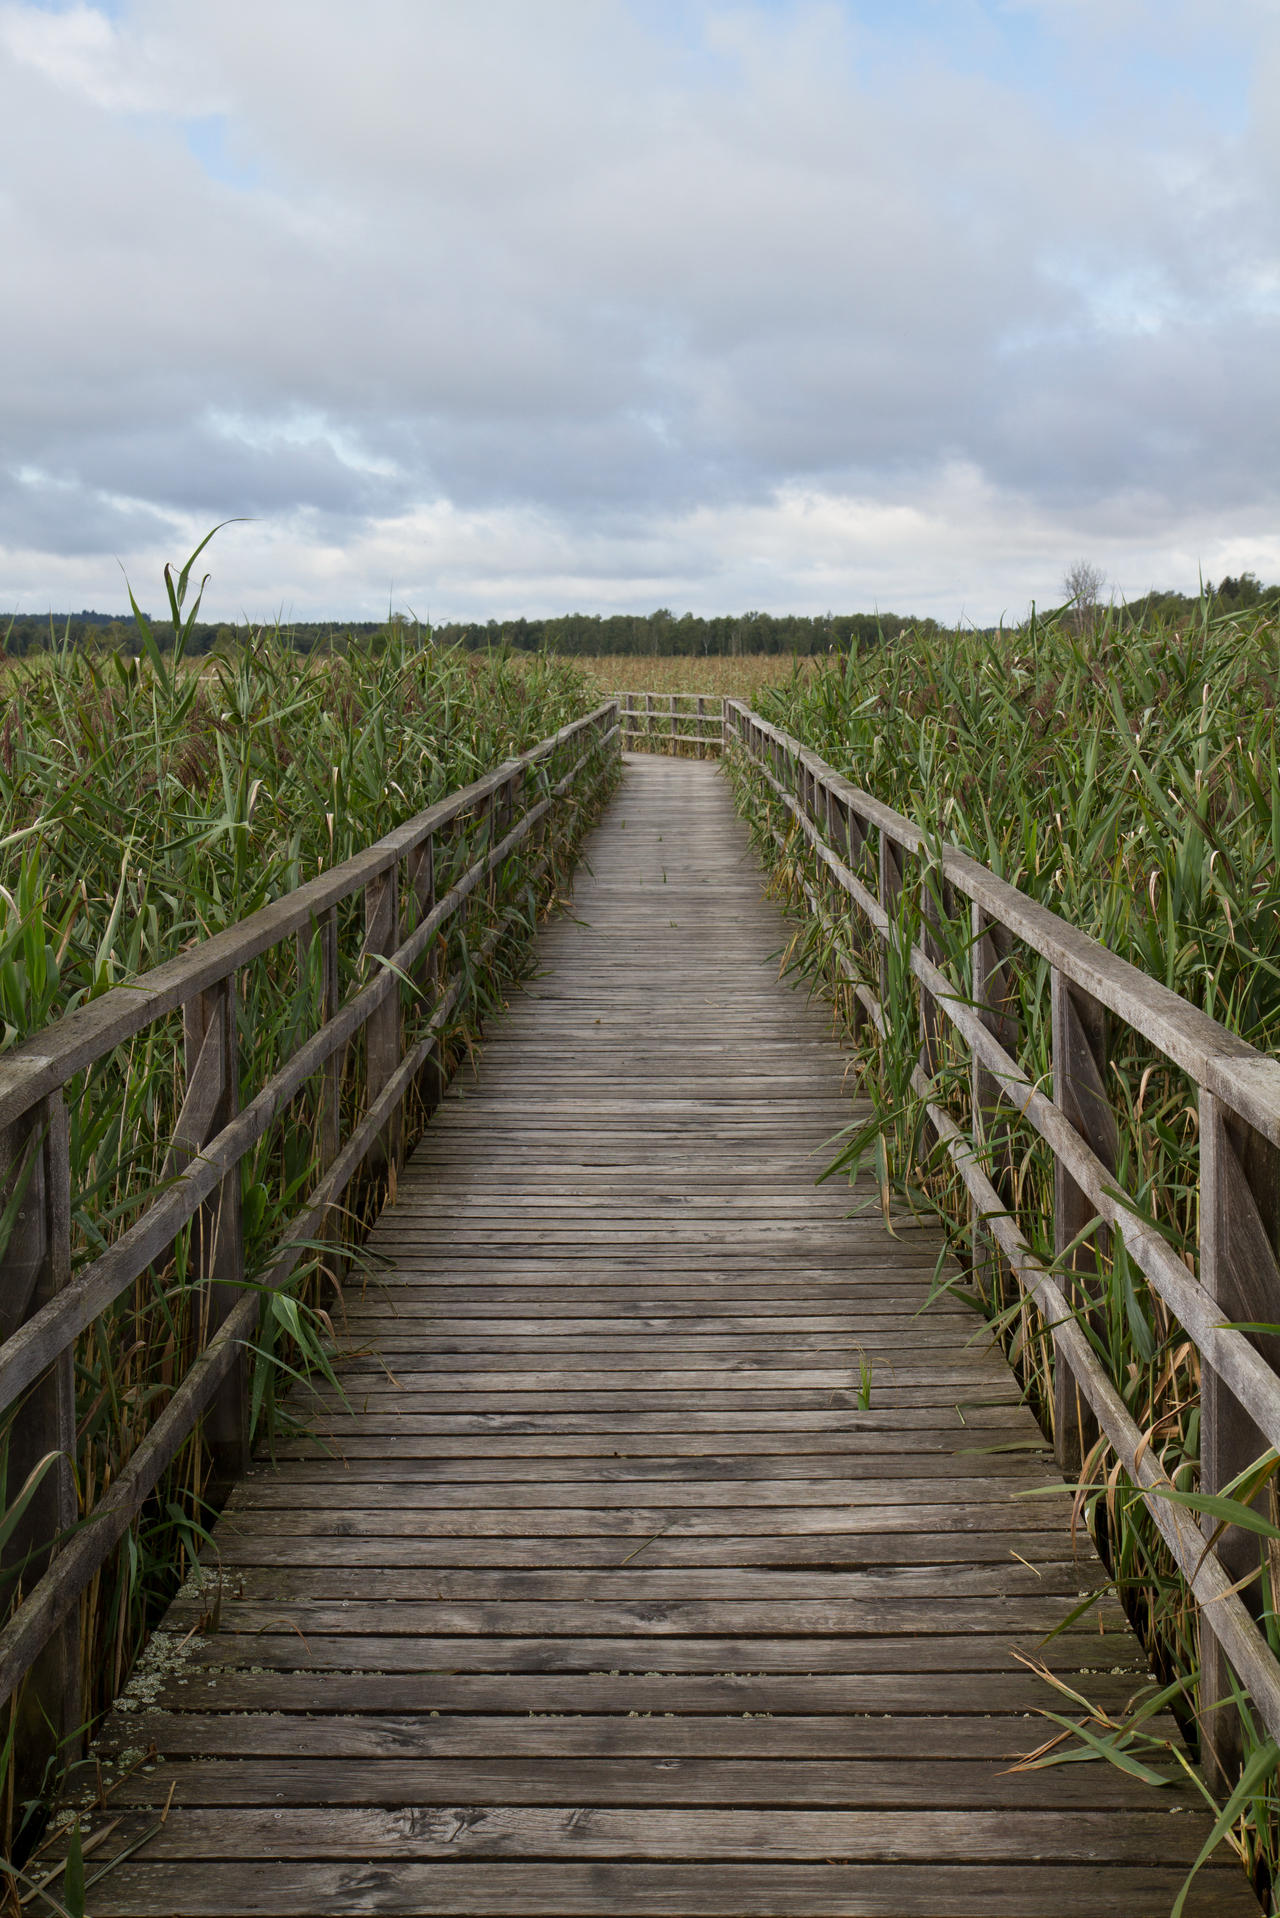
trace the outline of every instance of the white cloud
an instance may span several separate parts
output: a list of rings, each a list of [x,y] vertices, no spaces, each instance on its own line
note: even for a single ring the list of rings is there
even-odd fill
[[[123,34],[106,14],[82,0],[61,12],[15,1],[0,7],[0,45],[19,66],[31,70],[60,90],[107,111],[173,114],[180,103],[186,112],[214,111],[212,95],[198,105],[191,72],[177,57],[172,43]]]
[[[1067,561],[1085,550],[1122,597],[1173,584],[1194,592],[1198,579],[1253,569],[1280,578],[1280,530],[1268,512],[1190,514],[1171,520],[1163,500],[1135,493],[1098,499],[1088,515],[1069,524],[1028,495],[998,490],[972,466],[957,462],[923,483],[871,494],[789,485],[754,503],[710,503],[683,510],[583,521],[542,507],[516,504],[467,509],[442,498],[352,527],[340,514],[288,513],[224,529],[206,555],[213,574],[205,605],[211,619],[328,617],[339,607],[351,618],[379,618],[391,604],[435,620],[673,607],[707,613],[758,608],[910,611],[948,621],[1023,617],[1031,601],[1054,602]],[[208,528],[194,517],[149,524],[143,502],[116,501],[134,531],[127,572],[143,604],[156,604],[162,563],[183,558]],[[59,605],[116,605],[123,595],[119,567],[70,554],[58,563]],[[48,556],[39,549],[0,548],[0,566],[22,611],[45,610],[52,602]]]

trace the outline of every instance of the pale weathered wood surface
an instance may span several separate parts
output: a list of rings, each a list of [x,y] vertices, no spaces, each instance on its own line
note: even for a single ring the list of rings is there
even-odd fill
[[[90,1862],[145,1839],[91,1888],[92,1918],[341,1914],[718,1914],[1161,1918],[1208,1829],[1194,1794],[1175,1782],[1155,1791],[1102,1764],[1011,1770],[1049,1729],[1035,1712],[1062,1702],[1015,1654],[1038,1658],[1111,1710],[1141,1681],[1141,1655],[1112,1600],[1054,1632],[1101,1577],[1010,1373],[960,1302],[924,1309],[939,1245],[909,1222],[889,1238],[875,1209],[855,1218],[845,1183],[814,1184],[852,1110],[824,1015],[776,977],[787,936],[713,765],[648,757],[635,760],[590,850],[570,911],[542,935],[542,975],[492,1030],[478,1069],[448,1096],[372,1240],[378,1277],[349,1301],[342,1371],[351,1413],[325,1395],[312,1413],[314,1433],[244,1482],[217,1531],[224,1589],[175,1603],[148,1672],[102,1742],[135,1765],[96,1824],[117,1820]],[[1202,1872],[1187,1912],[1246,1915],[1257,1907],[1229,1855]]]

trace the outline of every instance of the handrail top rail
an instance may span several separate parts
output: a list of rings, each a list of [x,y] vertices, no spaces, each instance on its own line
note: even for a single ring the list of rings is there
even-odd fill
[[[1151,1042],[1188,1075],[1276,1145],[1280,1145],[1280,1060],[1257,1050],[1249,1042],[1055,912],[1004,880],[959,847],[935,841],[911,820],[838,773],[816,753],[735,698],[726,697],[726,705],[793,756],[831,793],[909,852],[935,855],[945,876],[980,907],[1081,988]]]
[[[569,723],[521,755],[502,762],[479,779],[427,807],[351,857],[141,975],[81,1005],[0,1056],[0,1127],[10,1124],[96,1059],[295,933],[390,868],[431,835],[616,709],[616,697],[609,697],[585,716]]]
[[[612,696],[618,700],[642,698],[646,699],[709,700],[722,702],[731,699],[730,695],[708,691],[704,692],[683,690],[679,691],[649,691],[642,689],[620,689]]]

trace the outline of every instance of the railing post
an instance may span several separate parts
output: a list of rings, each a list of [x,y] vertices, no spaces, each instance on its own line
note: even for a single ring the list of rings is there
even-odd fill
[[[296,947],[300,989],[307,982],[314,951],[318,967],[318,1023],[321,1028],[334,1018],[338,1010],[337,909],[331,909],[318,920],[313,920],[309,932],[297,934]],[[340,1143],[340,1114],[341,1054],[333,1054],[325,1062],[318,1076],[315,1124],[318,1162],[322,1175],[336,1158]]]
[[[505,838],[513,823],[517,807],[517,792],[524,779],[524,768],[519,768],[508,777],[494,797],[491,813],[488,852],[492,853],[497,845]],[[490,876],[490,899],[493,910],[498,913],[501,903],[500,866],[495,866]],[[554,776],[549,766],[547,773],[549,781]]]
[[[19,1186],[22,1192],[7,1243],[0,1248],[0,1334],[7,1338],[62,1289],[70,1276],[70,1177],[67,1110],[61,1092],[54,1092],[21,1119],[0,1131],[0,1211],[7,1207]],[[56,1555],[59,1542],[77,1521],[75,1376],[73,1349],[62,1352],[26,1395],[10,1428],[6,1475],[0,1509],[12,1506],[30,1473],[47,1455],[56,1453],[1,1554],[5,1570],[23,1566],[20,1589],[30,1592]],[[81,1612],[77,1604],[43,1648],[23,1685],[14,1732],[12,1757],[20,1792],[38,1792],[48,1760],[56,1756],[66,1763],[78,1756],[81,1723]]]
[[[645,714],[646,718],[645,733],[645,750],[654,750],[654,733],[655,729],[654,714],[654,697],[652,693],[645,693]]]
[[[997,921],[991,920],[976,902],[971,903],[970,996],[979,1021],[1013,1057],[1020,1042],[1017,995],[1010,964],[1013,950],[1013,936]],[[973,1135],[984,1150],[987,1173],[1004,1203],[1012,1208],[1014,1158],[1008,1106],[994,1077],[975,1055],[971,1064],[971,1114]],[[975,1202],[970,1203],[975,1285],[989,1299],[996,1294],[997,1253],[989,1231],[983,1228]]]
[[[402,1049],[402,1011],[399,982],[392,976],[390,994],[366,1021],[366,1105],[372,1105],[399,1065]],[[398,861],[369,881],[365,888],[365,925],[364,952],[370,956],[388,955],[395,950],[399,924]],[[398,1170],[402,1152],[403,1118],[398,1108],[380,1135],[378,1148],[368,1157],[372,1170],[384,1165]]]
[[[839,800],[837,804],[842,827],[838,848],[845,863],[860,879],[866,879],[866,835],[864,826],[848,800]],[[863,925],[860,909],[849,896],[845,903],[850,941],[855,950],[864,955],[869,944]],[[850,1024],[853,1037],[858,1039],[867,1020],[867,1012],[855,991],[851,997]]]
[[[1200,1203],[1199,1278],[1226,1322],[1280,1324],[1280,1152],[1203,1088],[1199,1094]],[[1206,1361],[1201,1376],[1201,1489],[1208,1494],[1218,1493],[1267,1450],[1267,1439]],[[1211,1608],[1200,1613],[1201,1662],[1200,1723],[1202,1761],[1214,1788],[1227,1791],[1235,1783],[1243,1757],[1242,1723],[1231,1701],[1233,1688],[1230,1670],[1214,1635]],[[1216,1554],[1254,1616],[1275,1605],[1280,1593],[1259,1591],[1259,1540],[1242,1526],[1228,1526],[1217,1537]],[[1280,1336],[1247,1334],[1272,1369],[1280,1371]],[[1263,1516],[1275,1520],[1266,1492],[1258,1499]],[[1203,1527],[1211,1536],[1219,1534],[1218,1520],[1206,1517]]]
[[[939,932],[942,917],[949,909],[946,882],[940,870],[931,866],[925,848],[917,854],[921,949],[934,966],[941,966],[943,953]],[[920,1064],[926,1077],[932,1077],[941,1066],[943,1018],[933,994],[921,981],[919,988]]]
[[[416,901],[418,924],[429,916],[436,902],[435,836],[431,832],[410,860],[407,876],[408,889]],[[440,978],[439,937],[436,936],[418,962],[415,974],[429,1017],[439,996]],[[423,1066],[418,1092],[427,1117],[436,1109],[443,1094],[443,1079],[438,1042]]]
[[[1052,969],[1052,1031],[1054,1099],[1070,1123],[1113,1175],[1118,1165],[1118,1127],[1106,1089],[1107,1059],[1107,1016],[1105,1008]],[[1054,1258],[1065,1261],[1068,1270],[1086,1277],[1097,1275],[1111,1243],[1109,1231],[1102,1226],[1068,1255],[1067,1249],[1097,1216],[1093,1205],[1056,1158],[1054,1170]],[[1068,1482],[1075,1481],[1099,1434],[1095,1418],[1078,1391],[1074,1376],[1059,1354],[1054,1365],[1054,1436],[1058,1465]],[[1063,1289],[1069,1303],[1078,1306],[1087,1295],[1079,1282],[1064,1278]]]
[[[340,1098],[343,1055],[335,1052],[326,1062],[323,1073],[319,1131],[322,1168],[326,1171],[336,1158],[340,1148],[341,1130]],[[321,1010],[323,1021],[328,1022],[337,1016],[340,997],[338,957],[338,915],[335,907],[325,914],[320,926],[321,978]]]
[[[705,698],[702,694],[696,697],[696,728],[698,736],[697,751],[697,757],[702,760],[707,754],[707,748],[705,738]]]
[[[673,757],[678,755],[677,696],[673,691],[670,695],[670,725],[671,751]]]
[[[239,1111],[239,1067],[236,976],[234,972],[188,1001],[184,1008],[185,1074],[188,1097],[205,1074],[218,1092],[196,1130],[182,1142],[184,1151],[194,1151],[230,1123]],[[193,1221],[191,1241],[192,1279],[202,1289],[202,1337],[206,1341],[244,1296],[244,1258],[241,1169],[237,1163],[223,1178],[214,1194],[201,1205]],[[210,1454],[215,1487],[222,1488],[247,1470],[250,1461],[248,1353],[243,1347],[208,1408],[204,1437]]]
[[[887,1023],[890,1016],[889,994],[890,988],[890,968],[889,945],[897,939],[899,907],[903,886],[902,864],[899,850],[883,825],[879,830],[879,903],[889,920],[887,936],[880,953],[880,998],[883,1015]]]
[[[314,951],[318,962],[318,1023],[322,1028],[336,1016],[339,1005],[338,937],[336,908],[332,908],[311,924],[310,933],[297,935],[297,953],[300,984],[307,979]],[[333,1163],[340,1148],[340,1100],[344,1048],[326,1059],[318,1075],[315,1123],[316,1160],[321,1178]],[[335,1250],[326,1268],[336,1285],[340,1279],[340,1263]],[[317,1232],[317,1239],[337,1239],[340,1235],[332,1231],[326,1219]]]

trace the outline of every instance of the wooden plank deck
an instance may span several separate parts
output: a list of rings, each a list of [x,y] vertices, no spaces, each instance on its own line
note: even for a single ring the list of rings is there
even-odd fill
[[[355,1415],[328,1407],[317,1438],[244,1482],[218,1529],[224,1596],[181,1599],[104,1745],[135,1767],[114,1793],[98,1860],[153,1833],[90,1891],[91,1918],[352,1914],[714,1914],[1163,1918],[1208,1828],[1195,1794],[1174,1783],[1156,1792],[1099,1763],[1012,1773],[1047,1728],[1033,1714],[1056,1699],[1014,1654],[1040,1656],[1106,1706],[1127,1697],[1141,1658],[1113,1604],[1044,1642],[1101,1574],[1070,1528],[1054,1471],[1003,1361],[974,1340],[974,1317],[953,1301],[921,1315],[938,1248],[929,1231],[886,1236],[876,1213],[850,1219],[847,1186],[814,1183],[832,1134],[852,1116],[825,1016],[776,979],[784,933],[714,765],[640,756],[591,843],[572,909],[542,935],[543,974],[490,1034],[476,1078],[456,1085],[373,1236],[386,1274],[351,1306],[343,1372]],[[1201,1874],[1187,1911],[1227,1915],[1258,1910],[1229,1855]]]

